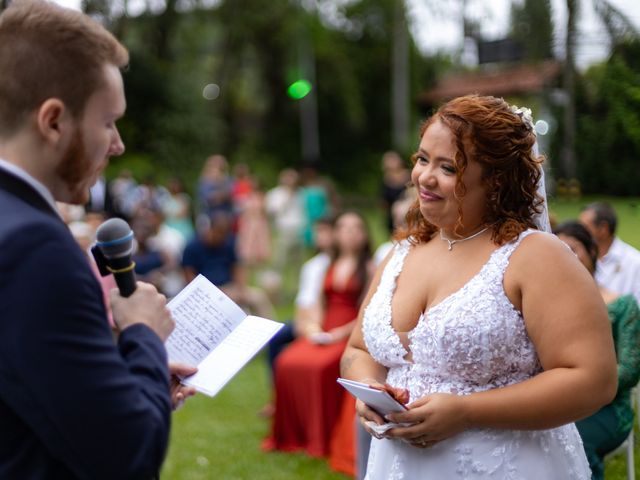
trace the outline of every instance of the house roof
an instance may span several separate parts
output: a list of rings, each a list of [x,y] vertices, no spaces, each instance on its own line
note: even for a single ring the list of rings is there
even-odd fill
[[[538,64],[523,64],[490,70],[483,70],[462,74],[456,74],[442,77],[433,88],[420,94],[418,100],[420,104],[430,106],[455,97],[473,93],[484,95],[503,96],[538,93],[553,84],[560,74],[562,67],[558,61],[548,60]]]

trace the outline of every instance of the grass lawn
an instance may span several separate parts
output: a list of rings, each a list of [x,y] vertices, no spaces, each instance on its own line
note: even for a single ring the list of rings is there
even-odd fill
[[[174,414],[170,449],[162,473],[162,479],[173,480],[225,479],[234,480],[255,479],[276,480],[313,479],[342,480],[349,478],[331,471],[324,460],[309,458],[301,454],[265,453],[260,450],[260,443],[269,430],[269,422],[257,416],[257,412],[270,398],[270,388],[265,356],[261,353],[251,362],[213,399],[200,394],[189,400],[183,408]],[[607,198],[615,207],[619,215],[619,235],[629,243],[640,249],[640,199]],[[560,221],[576,217],[582,206],[596,198],[587,198],[580,200],[551,201],[551,210]],[[621,480],[626,478],[625,454],[619,454],[607,462],[606,480]],[[371,222],[372,232],[377,244],[384,240],[382,222],[374,215],[367,215]],[[279,305],[278,310],[281,319],[288,318],[291,312],[291,305]],[[635,460],[640,473],[640,448],[636,447]]]
[[[268,371],[265,355],[259,355],[248,365],[214,398],[198,395],[187,402],[183,408],[174,414],[170,449],[161,478],[171,480],[227,479],[231,480],[258,479],[289,480],[300,479],[328,479],[343,480],[349,477],[330,471],[325,460],[313,459],[301,454],[265,453],[260,450],[260,443],[268,431],[269,421],[258,417],[257,412],[269,399]]]

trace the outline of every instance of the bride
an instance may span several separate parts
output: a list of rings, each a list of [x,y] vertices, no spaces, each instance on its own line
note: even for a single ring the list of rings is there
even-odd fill
[[[536,219],[546,206],[536,189],[542,178],[539,161],[532,152],[536,140],[529,114],[497,98],[472,95],[451,100],[424,124],[411,178],[420,196],[407,216],[408,227],[375,276],[341,363],[342,377],[409,390],[408,411],[383,418],[359,400],[356,407],[361,421],[373,436],[367,470],[367,479],[590,479],[589,467],[574,422],[610,402],[616,392],[616,361],[606,309],[588,272],[556,237],[538,231]],[[375,433],[370,422],[411,424]]]

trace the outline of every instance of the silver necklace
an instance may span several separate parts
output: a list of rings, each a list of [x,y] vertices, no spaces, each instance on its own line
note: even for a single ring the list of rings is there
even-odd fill
[[[474,234],[464,238],[452,240],[444,236],[442,229],[440,231],[440,236],[441,240],[448,242],[448,250],[451,251],[453,247],[454,244],[470,240],[478,236],[488,230],[489,227],[486,227]]]

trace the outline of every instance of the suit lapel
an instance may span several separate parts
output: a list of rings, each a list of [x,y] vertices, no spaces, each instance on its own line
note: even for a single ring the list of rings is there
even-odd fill
[[[54,216],[60,218],[58,214],[44,198],[30,185],[19,178],[1,169],[0,170],[0,189],[5,191],[18,198],[22,201],[43,212]]]

